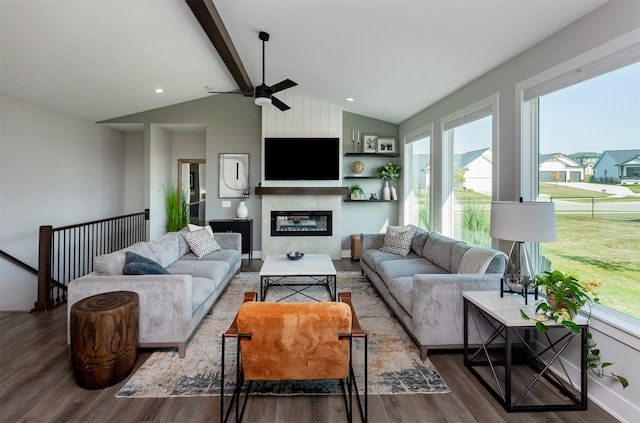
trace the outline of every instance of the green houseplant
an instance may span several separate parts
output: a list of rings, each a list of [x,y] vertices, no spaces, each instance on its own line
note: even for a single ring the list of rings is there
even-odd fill
[[[354,184],[354,185],[350,187],[350,199],[353,200],[364,200],[364,191],[360,185],[358,184]]]
[[[179,195],[177,188],[173,187],[165,187],[163,188],[165,196],[165,202],[167,214],[167,221],[165,227],[166,231],[169,232],[178,231],[186,226],[189,222],[188,204],[187,204],[186,200]]]
[[[383,181],[387,179],[398,180],[401,169],[400,165],[389,162],[388,164],[382,166],[377,169],[377,176],[381,178]]]
[[[539,289],[546,295],[546,299],[539,302],[536,308],[536,316],[530,317],[521,309],[521,316],[526,320],[533,319],[536,323],[537,332],[545,333],[549,330],[543,322],[554,321],[560,324],[573,333],[580,334],[580,328],[573,320],[578,313],[579,309],[586,305],[588,309],[587,318],[587,369],[600,378],[607,377],[615,379],[622,385],[623,389],[628,386],[627,378],[605,370],[614,363],[601,361],[600,351],[595,342],[589,329],[592,305],[599,302],[598,290],[603,284],[595,281],[580,281],[573,272],[564,272],[557,270],[552,270],[536,276],[533,286]]]

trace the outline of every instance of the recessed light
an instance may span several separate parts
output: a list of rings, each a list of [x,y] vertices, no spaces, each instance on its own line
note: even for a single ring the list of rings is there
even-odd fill
[[[349,102],[353,102],[354,100],[354,98],[350,97],[346,97],[345,100]]]
[[[164,93],[164,89],[162,88],[157,88],[153,91],[157,94],[161,94]]]

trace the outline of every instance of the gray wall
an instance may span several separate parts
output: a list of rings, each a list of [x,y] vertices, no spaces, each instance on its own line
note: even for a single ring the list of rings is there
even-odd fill
[[[99,219],[124,213],[124,190],[125,180],[124,155],[124,137],[122,133],[81,119],[59,113],[33,104],[2,95],[0,99],[0,248],[37,269],[39,225],[60,226]],[[37,277],[0,258],[0,310],[28,310],[33,308],[37,291]]]
[[[365,202],[359,203],[343,203],[343,230],[342,250],[350,250],[350,234],[375,233],[384,231],[387,225],[398,225],[398,202],[370,203]],[[357,133],[373,133],[383,136],[392,136],[397,138],[397,149],[400,145],[398,138],[398,125],[356,114],[344,111],[343,116],[343,153],[353,152],[352,131],[355,130],[357,139]],[[370,155],[361,157],[343,157],[343,175],[348,175],[354,173],[350,170],[352,161],[359,160],[365,164],[364,174],[375,174],[377,168],[391,161],[399,164],[399,158],[379,157]],[[357,183],[363,187],[367,199],[371,193],[375,193],[381,199],[383,183],[380,179],[345,179],[342,186],[350,186]],[[390,182],[397,187],[398,182]],[[401,171],[401,178],[405,175]]]

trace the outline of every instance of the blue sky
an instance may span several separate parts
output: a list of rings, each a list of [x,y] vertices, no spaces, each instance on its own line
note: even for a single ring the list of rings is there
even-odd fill
[[[542,154],[559,152],[567,154],[588,151],[601,152],[605,150],[628,149],[640,149],[640,62],[546,95],[540,98],[540,150]]]
[[[599,152],[606,150],[640,149],[640,62],[546,95],[540,98],[540,154],[560,153],[569,154],[588,151]],[[491,117],[487,117],[455,129],[455,139],[454,152],[457,154],[491,146]]]

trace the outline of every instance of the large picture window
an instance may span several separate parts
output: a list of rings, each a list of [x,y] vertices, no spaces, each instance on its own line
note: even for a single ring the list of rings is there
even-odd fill
[[[457,116],[453,116],[443,124],[443,164],[445,168],[443,174],[443,231],[448,235],[472,245],[490,247],[492,242],[489,232],[490,208],[493,191],[493,170],[494,120],[493,111],[495,101],[462,112]]]
[[[409,190],[406,197],[406,222],[414,225],[426,230],[430,230],[431,226],[430,200],[431,196],[431,139],[430,132],[426,131],[410,138],[405,145],[406,180],[409,185]]]
[[[640,237],[640,61],[581,78],[580,82],[569,83],[534,96],[525,94],[525,109],[529,120],[522,126],[530,129],[534,151],[537,146],[537,163],[531,171],[537,176],[533,194],[540,201],[551,201],[555,203],[558,240],[552,243],[544,243],[539,246],[540,255],[551,269],[575,272],[581,280],[592,280],[603,283],[600,299],[602,305],[640,320]]]

